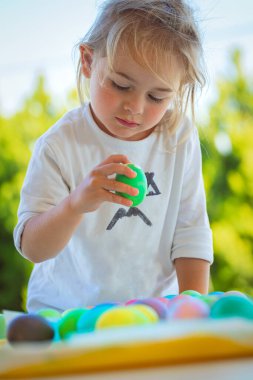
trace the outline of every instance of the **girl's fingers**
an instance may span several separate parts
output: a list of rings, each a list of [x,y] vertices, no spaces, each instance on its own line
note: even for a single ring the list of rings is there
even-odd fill
[[[105,201],[112,203],[114,203],[122,205],[128,207],[132,206],[133,202],[129,199],[123,197],[119,195],[109,191],[104,190],[106,194],[105,195]]]
[[[113,180],[108,179],[104,181],[102,186],[103,188],[104,189],[110,191],[115,191],[124,193],[134,196],[138,195],[139,191],[138,189],[131,186],[115,180]]]
[[[103,161],[99,164],[99,166],[108,164],[113,163],[120,163],[125,164],[130,163],[130,161],[127,156],[119,154],[117,155],[112,155],[108,157]]]
[[[109,163],[102,166],[99,166],[93,169],[92,171],[92,175],[96,176],[97,175],[102,175],[107,177],[108,176],[116,174],[121,174],[126,176],[130,178],[134,178],[136,176],[136,172],[127,166],[119,163]]]
[[[98,204],[105,201],[122,205],[128,207],[132,206],[132,202],[131,200],[121,196],[116,193],[124,193],[129,195],[134,196],[138,195],[139,190],[129,185],[115,180],[115,178],[110,178],[110,176],[114,176],[118,174],[124,175],[130,178],[136,177],[137,173],[126,165],[130,161],[127,157],[123,155],[112,155],[106,159],[98,165],[91,171],[87,181],[87,185],[88,193],[92,195],[92,199],[96,199],[98,202]]]

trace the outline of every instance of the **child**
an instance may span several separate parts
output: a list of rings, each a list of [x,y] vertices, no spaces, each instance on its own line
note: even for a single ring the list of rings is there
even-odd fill
[[[93,305],[104,302],[122,302],[135,298],[156,297],[192,289],[205,294],[208,290],[210,264],[213,260],[212,237],[206,211],[206,204],[201,169],[201,154],[197,131],[185,115],[187,104],[193,106],[196,89],[205,82],[200,64],[201,52],[201,43],[191,11],[182,0],[110,0],[103,3],[102,9],[93,26],[79,44],[80,58],[77,72],[79,95],[83,98],[83,78],[89,79],[89,102],[69,112],[42,136],[37,141],[22,189],[17,224],[14,232],[15,246],[23,256],[35,264],[28,286],[28,312],[48,307],[62,311],[69,308]],[[137,207],[130,207],[133,202],[116,194],[120,191],[135,196],[139,190],[115,180],[116,173],[134,177],[135,173],[124,164],[132,162],[144,169],[148,184],[148,192],[144,202]]]

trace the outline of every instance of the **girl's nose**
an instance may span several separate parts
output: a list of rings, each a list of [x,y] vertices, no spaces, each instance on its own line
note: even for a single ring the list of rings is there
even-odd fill
[[[126,101],[125,102],[123,108],[127,111],[134,115],[141,114],[143,113],[144,107],[144,101],[141,96],[134,96],[136,97],[132,97]]]

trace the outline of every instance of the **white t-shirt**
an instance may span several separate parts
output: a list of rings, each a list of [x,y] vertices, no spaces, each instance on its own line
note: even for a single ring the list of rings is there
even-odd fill
[[[35,311],[44,307],[52,307],[61,311],[70,308],[94,305],[108,301],[126,301],[134,298],[155,297],[178,293],[178,285],[173,260],[180,257],[198,258],[213,262],[212,236],[206,211],[206,203],[202,177],[201,153],[197,130],[191,126],[186,118],[174,135],[168,139],[168,130],[164,127],[157,127],[155,131],[145,139],[138,141],[123,141],[108,135],[97,126],[92,117],[89,104],[67,113],[37,141],[27,172],[21,193],[21,198],[18,214],[18,222],[14,232],[15,245],[21,254],[20,241],[25,224],[29,218],[44,212],[55,206],[75,189],[95,166],[112,154],[125,154],[135,164],[141,167],[145,171],[148,183],[148,193],[143,203],[136,207],[127,208],[118,204],[104,203],[98,210],[85,214],[80,224],[67,245],[56,257],[35,265],[28,284],[28,311]],[[182,140],[186,134],[190,136],[182,143],[176,144]]]

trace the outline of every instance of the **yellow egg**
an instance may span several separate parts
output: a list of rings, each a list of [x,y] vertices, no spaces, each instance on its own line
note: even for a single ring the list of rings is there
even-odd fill
[[[142,313],[148,318],[149,322],[154,323],[158,321],[159,321],[159,317],[156,311],[151,307],[147,305],[141,304],[136,304],[131,306],[132,308],[133,309],[138,310]]]
[[[137,309],[133,307],[123,307],[115,307],[108,310],[103,313],[97,320],[95,328],[98,329],[110,328],[115,327],[119,327],[135,325],[141,325],[150,323],[149,319],[144,313]]]

